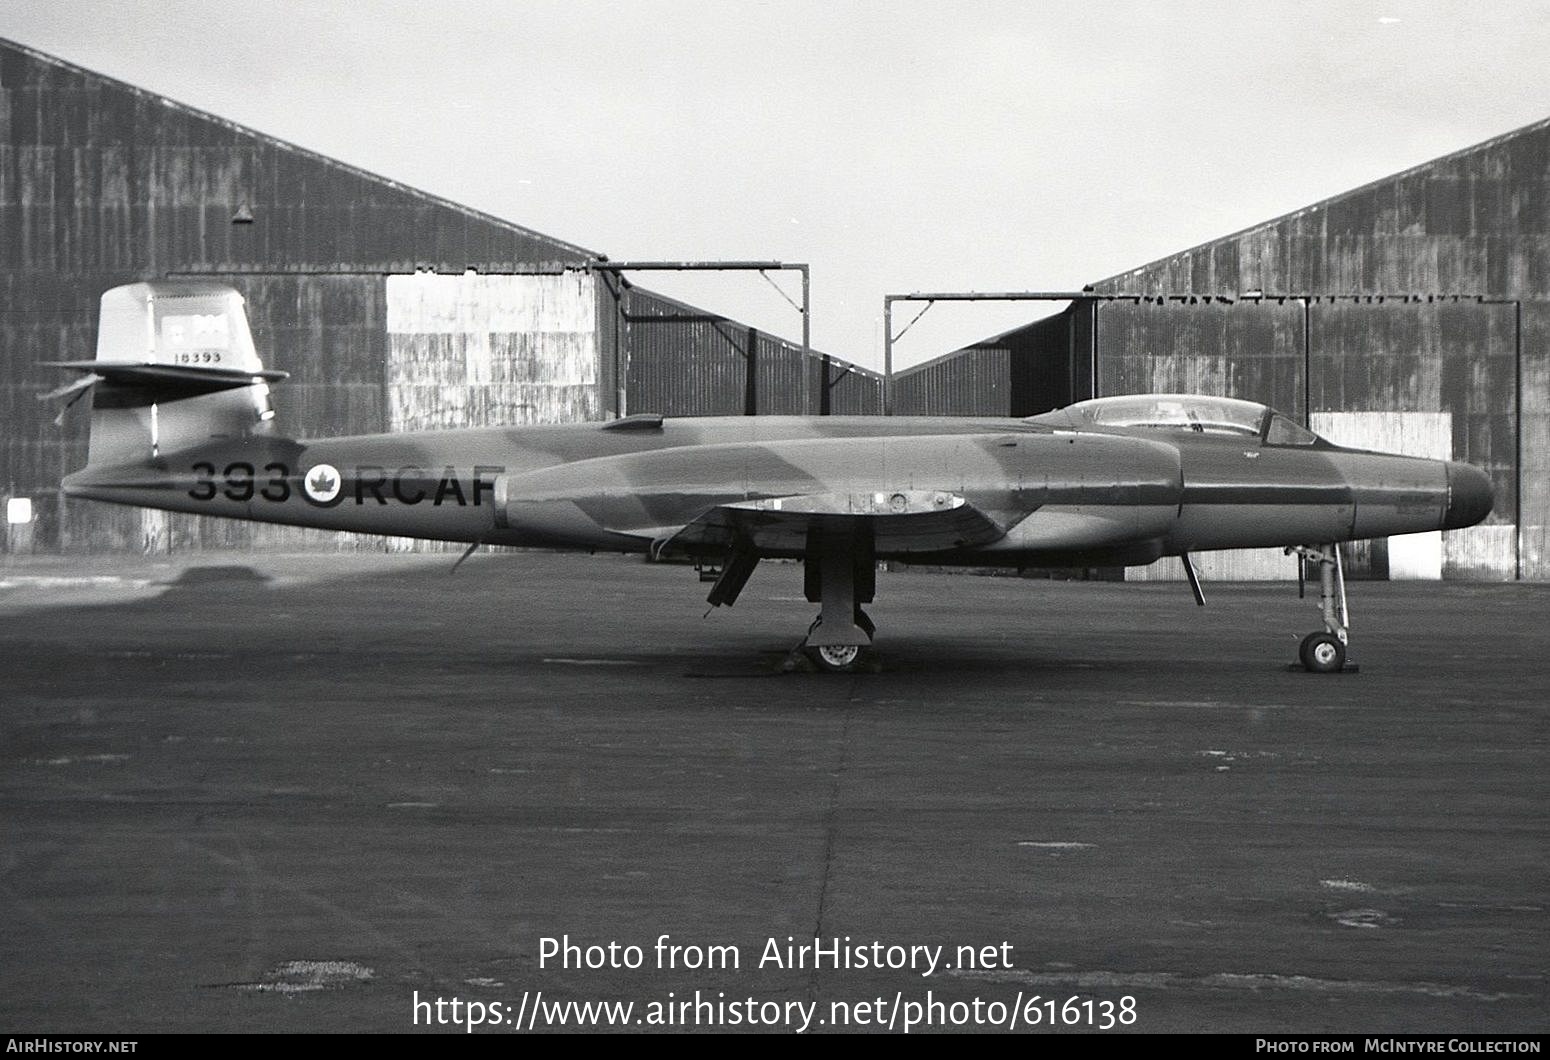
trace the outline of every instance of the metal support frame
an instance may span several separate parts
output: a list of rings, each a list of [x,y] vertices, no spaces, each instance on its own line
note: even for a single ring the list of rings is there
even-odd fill
[[[585,267],[593,271],[621,274],[627,271],[757,271],[800,313],[802,321],[802,350],[805,364],[812,354],[810,338],[811,307],[810,296],[810,266],[806,263],[748,260],[702,261],[624,261],[616,262],[601,259],[586,263]],[[798,271],[801,278],[801,303],[796,303],[766,274],[772,271]],[[821,356],[821,388],[819,398],[819,414],[829,414],[829,399],[831,359],[827,353]],[[621,365],[618,374],[622,391],[625,376]],[[626,413],[621,400],[620,415]],[[750,374],[754,368],[750,360]]]

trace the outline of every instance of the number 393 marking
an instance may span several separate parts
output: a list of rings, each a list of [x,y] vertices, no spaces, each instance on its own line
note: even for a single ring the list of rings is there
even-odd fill
[[[202,460],[191,467],[197,477],[194,486],[187,493],[193,500],[210,501],[221,495],[232,501],[241,502],[251,501],[256,494],[267,500],[278,502],[287,500],[291,495],[288,467],[282,463],[272,462],[264,465],[261,474],[252,463],[239,461],[229,464],[222,470],[218,482],[216,465]]]

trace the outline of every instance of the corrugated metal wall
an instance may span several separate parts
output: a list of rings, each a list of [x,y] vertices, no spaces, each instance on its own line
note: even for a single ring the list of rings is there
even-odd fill
[[[893,391],[893,407],[895,415],[948,416],[1009,416],[1011,407],[1011,353],[1004,348],[980,344],[896,373]]]
[[[626,354],[626,411],[681,416],[764,414],[816,415],[821,411],[822,357],[788,341],[634,285],[625,285],[619,302]],[[832,359],[830,370],[830,414],[873,414],[881,410],[881,378],[874,373]]]
[[[1090,393],[1089,363],[1092,310],[1090,303],[1079,302],[1062,311],[1001,336],[1011,351],[1011,415],[1021,417],[1036,415],[1068,404]]]
[[[1550,233],[1550,121],[1543,121],[1251,228],[1097,283],[1098,291],[1162,293],[1187,291],[1227,295],[1257,290],[1269,293],[1485,293],[1542,300],[1550,296],[1546,235]]]
[[[749,349],[758,347],[758,336],[745,326],[633,286],[625,286],[620,303],[625,332],[626,412],[654,412],[671,416],[698,415],[743,415],[748,387]]]
[[[883,391],[881,375],[836,359],[831,361],[829,369],[830,415],[881,415],[883,408]],[[822,364],[814,366],[815,373],[822,374]]]
[[[958,415],[1031,416],[1071,403],[1074,392],[1086,396],[1087,323],[1091,309],[1084,303],[895,374],[894,407],[898,415]]]
[[[1101,302],[1097,304],[1099,347],[1099,394],[1109,395],[1144,392],[1180,392],[1230,395],[1267,403],[1301,420],[1304,416],[1303,373],[1304,347],[1304,315],[1300,304],[1255,303],[1221,304]]]
[[[4,142],[0,144],[0,225],[11,237],[0,243],[0,267],[78,274],[94,272],[161,272],[202,267],[226,271],[258,265],[301,272],[343,267],[351,271],[411,271],[419,265],[459,271],[472,263],[488,269],[518,269],[579,263],[593,256],[587,251],[447,202],[9,43],[0,41],[0,114],[5,115]],[[244,206],[252,213],[252,223],[232,224],[232,217]]]

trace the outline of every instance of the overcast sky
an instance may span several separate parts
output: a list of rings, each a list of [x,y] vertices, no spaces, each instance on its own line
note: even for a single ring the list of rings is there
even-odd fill
[[[1072,289],[1550,115],[1550,4],[1335,0],[1258,4],[1217,0],[1132,2],[690,2],[299,0],[0,0],[0,35],[448,198],[620,259],[779,259],[813,266],[813,345],[870,366],[880,365],[882,295],[917,290]],[[654,273],[638,281],[795,338],[800,318],[756,275],[681,279]],[[905,365],[1043,314],[1026,306],[937,306],[897,347]]]

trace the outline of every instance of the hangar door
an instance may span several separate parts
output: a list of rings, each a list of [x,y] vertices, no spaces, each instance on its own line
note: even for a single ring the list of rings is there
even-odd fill
[[[554,274],[435,274],[389,275],[386,281],[386,409],[388,431],[409,431],[458,427],[579,422],[601,418],[599,346],[595,276],[580,269]]]

